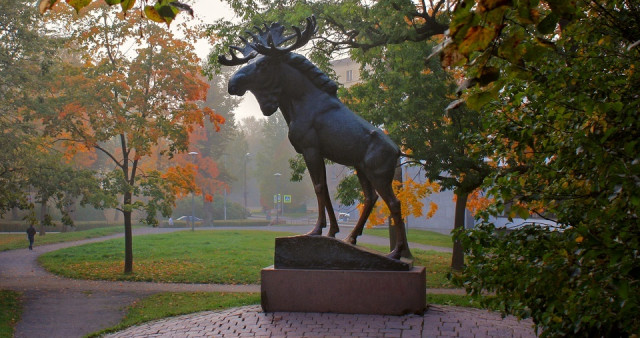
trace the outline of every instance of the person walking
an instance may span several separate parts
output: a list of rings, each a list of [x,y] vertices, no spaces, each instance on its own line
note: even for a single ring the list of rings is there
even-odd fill
[[[32,224],[31,224],[27,230],[26,231],[28,237],[29,243],[29,250],[32,250],[33,245],[35,238],[36,231]]]

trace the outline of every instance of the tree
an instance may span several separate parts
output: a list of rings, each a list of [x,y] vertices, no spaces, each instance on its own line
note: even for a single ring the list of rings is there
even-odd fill
[[[287,177],[288,159],[294,157],[296,153],[288,139],[288,128],[286,122],[281,114],[274,114],[268,118],[260,121],[256,121],[252,119],[243,121],[251,126],[251,121],[258,122],[259,126],[257,141],[259,142],[253,152],[254,156],[255,168],[254,175],[258,182],[260,191],[260,202],[263,208],[270,209],[275,207],[274,199],[273,195],[282,194],[292,195],[292,205],[303,205],[311,193],[312,184],[298,184]],[[281,174],[281,176],[273,176],[277,173]],[[310,180],[306,175],[305,177],[309,182]],[[256,133],[256,129],[251,132]]]
[[[54,224],[47,210],[47,204],[52,200],[57,209],[61,212],[63,227],[72,226],[73,222],[70,212],[71,206],[78,197],[82,206],[89,204],[99,205],[103,201],[103,197],[93,171],[84,169],[80,170],[75,169],[71,164],[65,162],[60,153],[55,150],[41,148],[33,150],[38,153],[34,155],[33,160],[25,170],[28,186],[33,190],[35,199],[41,206],[40,213],[41,221],[40,236],[45,234],[44,225],[50,225]]]
[[[243,24],[239,25],[228,20],[220,19],[210,27],[210,31],[223,38],[214,46],[212,56],[224,54],[229,45],[237,45],[232,40],[246,30],[266,22],[279,22],[290,25],[297,25],[310,15],[316,15],[319,27],[311,52],[313,61],[326,71],[330,69],[329,62],[333,56],[351,49],[363,50],[408,42],[426,41],[437,35],[443,34],[447,28],[447,15],[450,11],[450,2],[443,0],[416,3],[410,0],[388,0],[366,1],[358,0],[340,1],[322,0],[309,2],[278,0],[256,0],[250,1],[226,0],[237,16],[243,19]],[[210,70],[218,69],[216,58],[210,58]]]
[[[141,170],[141,163],[163,142],[167,149],[160,149],[160,155],[168,156],[188,150],[188,136],[195,126],[204,124],[205,118],[217,126],[222,120],[208,107],[201,108],[197,103],[204,100],[208,85],[200,76],[199,62],[188,39],[177,40],[168,32],[153,24],[133,16],[120,18],[104,5],[75,18],[65,33],[71,38],[67,47],[82,58],[82,63],[67,65],[60,71],[62,75],[49,89],[48,104],[39,111],[48,134],[62,141],[79,147],[94,148],[111,160],[111,168],[104,168],[102,174],[102,188],[113,196],[123,196],[116,208],[124,214],[125,244],[125,274],[133,271],[131,220],[133,210],[144,210],[147,214],[145,222],[153,225],[157,224],[156,213],[161,212],[165,217],[169,217],[176,194],[183,190],[194,191],[193,176],[183,169],[176,167],[164,174],[157,170]],[[131,45],[131,37],[133,30],[147,32]],[[186,32],[187,37],[196,37],[195,32]],[[125,48],[129,45],[134,54]]]
[[[504,213],[525,218],[534,213],[555,220],[560,228],[557,232],[538,226],[529,226],[504,235],[496,235],[490,221],[460,237],[467,245],[469,260],[463,281],[470,292],[495,291],[494,301],[503,312],[532,318],[544,336],[628,336],[639,332],[640,276],[637,253],[640,248],[640,229],[637,212],[640,205],[639,125],[638,118],[640,81],[636,70],[640,64],[640,4],[631,1],[519,2],[467,2],[459,4],[451,20],[449,39],[443,46],[442,58],[445,64],[464,67],[470,87],[463,96],[468,106],[478,109],[487,130],[482,142],[497,170],[492,173],[488,192],[495,200],[487,215]]]
[[[36,97],[39,86],[39,75],[46,73],[50,63],[46,58],[54,51],[53,40],[44,35],[43,27],[37,20],[36,12],[27,1],[0,2],[0,127],[3,131],[0,137],[0,199],[0,215],[15,207],[26,209],[30,207],[25,194],[28,190],[27,177],[25,171],[32,159],[33,150],[39,146],[36,129],[32,123],[23,117],[32,102],[32,98]]]
[[[452,74],[445,72],[436,60],[427,60],[427,56],[431,54],[434,44],[423,41],[416,43],[412,42],[371,48],[366,51],[354,50],[352,54],[362,65],[362,83],[349,88],[344,99],[354,111],[360,112],[363,117],[375,124],[383,126],[392,138],[411,158],[411,163],[422,167],[428,179],[439,184],[443,189],[453,189],[456,199],[454,230],[459,231],[465,227],[465,213],[468,197],[474,190],[478,189],[491,169],[484,161],[484,151],[477,146],[475,141],[483,129],[479,116],[463,108],[447,109],[455,95],[455,83]],[[462,270],[465,261],[460,241],[455,241],[451,267],[458,271]]]
[[[153,6],[147,5],[147,1],[141,1],[139,12],[141,17],[145,17],[150,20],[161,23],[166,23],[168,27],[179,12],[186,11],[193,17],[193,11],[190,6],[180,2],[172,0],[157,0]],[[92,5],[100,4],[103,1],[97,0],[67,0],[66,2],[75,9],[78,13],[83,9]],[[103,0],[107,5],[111,6],[119,4],[124,14],[133,9],[136,4],[136,0]],[[39,10],[41,14],[53,9],[60,0],[40,0],[38,6]]]

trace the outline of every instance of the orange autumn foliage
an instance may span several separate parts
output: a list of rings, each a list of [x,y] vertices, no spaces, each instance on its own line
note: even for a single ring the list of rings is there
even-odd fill
[[[427,219],[433,217],[438,208],[437,204],[431,201],[429,203],[429,209],[425,215],[423,212],[424,203],[423,201],[427,196],[440,191],[440,187],[437,183],[429,181],[421,183],[414,181],[411,177],[406,177],[404,182],[393,181],[393,189],[397,197],[401,203],[401,213],[404,220],[409,216],[420,217],[424,215]],[[367,227],[371,227],[384,224],[387,218],[390,217],[390,212],[386,204],[380,198],[376,203],[368,219]],[[359,212],[362,212],[363,204],[358,205]]]
[[[168,168],[166,172],[162,176],[162,178],[173,183],[171,186],[173,194],[178,197],[182,197],[187,195],[192,192],[196,193],[200,193],[200,190],[195,183],[194,175],[197,169],[195,165],[191,164],[187,164],[184,166],[176,166]]]

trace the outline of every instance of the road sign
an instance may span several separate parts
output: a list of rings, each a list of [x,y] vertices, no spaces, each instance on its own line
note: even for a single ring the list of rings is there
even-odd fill
[[[288,203],[290,204],[292,200],[292,199],[291,195],[284,195],[284,203]]]

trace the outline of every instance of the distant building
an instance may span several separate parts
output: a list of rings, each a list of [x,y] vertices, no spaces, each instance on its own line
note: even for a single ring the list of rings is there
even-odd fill
[[[344,58],[337,60],[331,61],[332,67],[338,77],[338,82],[346,88],[348,88],[360,81],[360,65],[351,59],[349,58]]]

